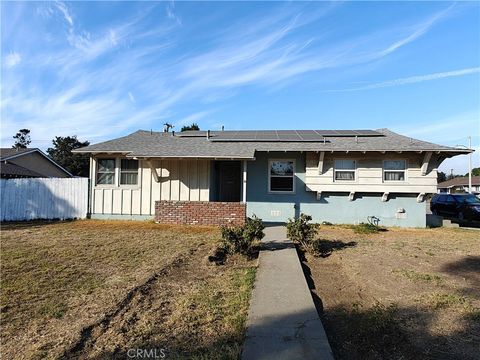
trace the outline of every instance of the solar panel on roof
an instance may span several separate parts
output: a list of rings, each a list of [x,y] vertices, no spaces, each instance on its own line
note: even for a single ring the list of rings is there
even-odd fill
[[[273,140],[278,140],[278,137],[276,132],[274,131],[262,131],[260,135],[259,132],[257,132],[256,139]]]
[[[244,130],[240,130],[236,131],[223,131],[212,133],[210,140],[213,141],[260,141],[277,141],[300,142],[324,142],[326,137],[356,137],[379,136],[384,136],[383,134],[372,130],[254,130],[250,131]]]
[[[372,130],[356,130],[360,135],[365,136],[383,136],[383,134],[379,132]]]

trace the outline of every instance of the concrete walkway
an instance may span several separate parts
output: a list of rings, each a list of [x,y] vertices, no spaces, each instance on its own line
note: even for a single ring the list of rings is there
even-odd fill
[[[268,250],[261,251],[259,257],[259,264],[252,296],[247,323],[247,332],[241,360],[273,359],[278,360],[297,359],[312,360],[333,359],[330,346],[317,312],[294,246],[286,237],[284,226],[275,226],[265,228],[266,237],[262,241],[267,244]]]

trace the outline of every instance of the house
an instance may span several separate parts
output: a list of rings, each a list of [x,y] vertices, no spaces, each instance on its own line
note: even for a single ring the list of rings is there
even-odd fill
[[[310,214],[315,222],[350,223],[367,222],[368,217],[375,216],[381,225],[391,226],[424,227],[426,223],[425,194],[437,193],[437,168],[444,159],[471,151],[434,144],[400,135],[387,129],[377,130],[337,130],[210,131],[166,132],[137,131],[127,136],[82,148],[74,152],[90,153],[91,202],[91,218],[138,219],[152,219],[164,223],[217,224],[228,222],[237,223],[254,214],[267,222],[283,222],[302,213]]]
[[[22,149],[8,148],[0,148],[0,170],[1,178],[24,178],[47,177],[53,177],[60,178],[73,177],[70,173],[37,148],[26,148]]]
[[[469,192],[469,180],[468,175],[464,177],[458,177],[442,182],[438,184],[438,193],[442,193]],[[471,191],[478,193],[480,192],[480,176],[472,176],[472,187]]]

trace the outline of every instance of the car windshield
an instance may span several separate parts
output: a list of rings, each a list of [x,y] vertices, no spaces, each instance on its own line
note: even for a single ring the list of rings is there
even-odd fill
[[[469,196],[462,196],[460,200],[460,202],[464,203],[473,204],[479,204],[480,206],[480,201],[476,196],[472,195],[467,195]]]

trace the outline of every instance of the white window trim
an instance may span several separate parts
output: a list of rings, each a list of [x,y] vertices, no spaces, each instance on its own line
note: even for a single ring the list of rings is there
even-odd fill
[[[101,188],[109,188],[116,187],[117,175],[117,158],[115,157],[100,157],[102,158],[97,158],[95,162],[96,163],[95,170],[95,186]],[[115,162],[114,177],[114,182],[111,184],[100,184],[99,185],[98,180],[99,170],[98,172],[99,166],[99,161],[102,160],[112,160],[112,158]]]
[[[296,192],[296,160],[294,159],[268,159],[268,169],[267,167],[268,175],[268,180],[267,189],[269,194],[295,194]],[[293,176],[292,174],[293,182],[293,187],[292,191],[277,191],[271,190],[271,163],[277,161],[286,161],[293,162]],[[272,177],[281,177],[279,176],[275,176],[275,175]],[[288,177],[290,176],[286,176],[284,177]]]
[[[140,160],[137,160],[138,167],[137,168],[137,184],[121,184],[121,161],[122,159],[131,160],[136,160],[134,159],[122,158],[118,158],[118,186],[122,188],[136,188],[140,187]],[[133,170],[132,172],[129,173],[133,173]]]
[[[408,169],[408,163],[407,159],[384,159],[382,163],[382,182],[387,183],[407,183]],[[403,171],[404,173],[404,180],[385,180],[385,171],[390,172],[399,172],[403,170],[386,170],[385,169],[385,163],[388,161],[404,161],[405,163],[405,168]]]
[[[94,168],[95,172],[94,181],[95,179],[94,186],[95,188],[104,189],[113,189],[117,188],[126,189],[137,189],[141,188],[141,182],[142,182],[140,169],[141,167],[140,160],[138,160],[138,167],[137,184],[120,184],[121,164],[121,159],[127,159],[127,158],[115,156],[101,156],[95,158],[95,166]],[[98,175],[98,171],[99,161],[105,159],[114,159],[115,161],[114,184],[97,184]]]
[[[357,159],[347,158],[334,158],[333,161],[333,182],[346,183],[350,184],[359,182],[358,181],[358,161]],[[352,180],[346,180],[336,179],[336,172],[338,171],[342,172],[343,171],[347,171],[351,172],[353,170],[349,169],[341,169],[337,170],[335,167],[335,161],[337,161],[338,160],[347,160],[354,161],[354,170],[353,168],[354,174],[354,179]]]

